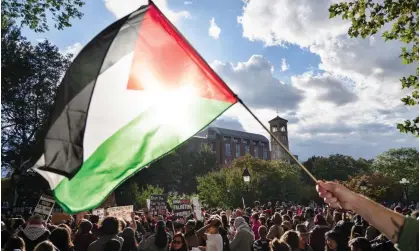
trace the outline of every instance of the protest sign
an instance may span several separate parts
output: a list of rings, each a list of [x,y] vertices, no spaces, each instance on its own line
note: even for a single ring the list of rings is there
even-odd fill
[[[134,210],[133,209],[133,205],[128,205],[130,206],[126,206],[112,207],[106,209],[106,215],[108,216],[112,216],[118,218],[129,220],[131,219],[131,214]]]
[[[192,199],[192,203],[194,206],[194,211],[196,216],[198,220],[203,220],[204,216],[203,218],[202,211],[202,206],[200,205],[198,197],[193,197]]]
[[[150,198],[150,211],[154,217],[154,215],[166,215],[166,210],[167,204],[166,206],[167,197],[164,195],[151,195]]]
[[[54,224],[59,224],[66,221],[70,221],[71,220],[71,216],[65,213],[54,213],[51,217],[51,222]]]
[[[173,208],[173,211],[174,215],[182,217],[186,217],[190,215],[192,211],[191,202],[191,200],[187,199],[175,199],[172,204]]]
[[[103,220],[105,215],[105,211],[104,208],[100,208],[92,210],[92,214],[95,215],[97,215],[98,216],[100,221],[102,221]]]
[[[33,215],[40,215],[45,220],[47,220],[49,217],[52,211],[55,204],[55,200],[51,197],[45,195],[41,195],[37,205],[34,210]]]

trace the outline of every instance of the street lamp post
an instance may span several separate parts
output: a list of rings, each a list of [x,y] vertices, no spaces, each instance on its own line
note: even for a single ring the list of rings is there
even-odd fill
[[[408,186],[410,182],[410,181],[405,178],[403,178],[398,182],[402,185],[403,185],[404,190],[403,193],[404,191],[404,196],[407,202],[409,201],[408,198]]]
[[[246,186],[246,195],[249,191],[249,185],[251,176],[249,171],[247,167],[246,167],[242,174],[243,180]],[[243,197],[243,204],[244,204],[243,206],[245,207],[245,201]]]

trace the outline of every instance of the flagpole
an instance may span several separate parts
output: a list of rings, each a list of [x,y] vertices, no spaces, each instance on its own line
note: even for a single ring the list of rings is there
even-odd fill
[[[265,131],[269,133],[273,140],[281,146],[287,153],[309,176],[315,183],[317,183],[317,179],[311,173],[288,149],[269,129],[264,125],[261,121],[250,109],[238,96],[238,101],[253,117],[265,130]]]
[[[226,84],[225,83],[218,74],[214,75],[219,78],[224,84],[226,88],[232,92],[237,99],[242,105],[258,122],[270,135],[274,140],[277,143],[286,151],[289,155],[310,177],[317,184],[317,180],[298,160],[277,138],[277,137],[270,132],[270,131],[259,119],[244,103],[238,96],[238,95],[233,92],[230,87]],[[178,29],[173,24],[170,20],[166,19],[171,26],[185,41],[191,48],[194,48]],[[166,18],[160,9],[154,4],[153,0],[148,0],[149,5],[152,5]],[[204,58],[194,49],[199,57],[205,62],[206,62]]]

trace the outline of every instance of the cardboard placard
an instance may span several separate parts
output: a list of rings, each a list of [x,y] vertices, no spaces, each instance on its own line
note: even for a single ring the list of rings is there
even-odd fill
[[[128,205],[130,206],[126,206],[112,207],[106,209],[106,215],[108,216],[112,216],[118,218],[129,220],[131,219],[131,214],[134,210],[133,209],[133,205]]]
[[[38,203],[33,212],[33,215],[40,215],[45,221],[48,220],[49,216],[50,216],[52,211],[55,204],[55,200],[51,197],[45,195],[41,195],[40,199],[39,199]]]
[[[99,216],[99,221],[102,221],[103,220],[105,216],[105,212],[104,208],[100,208],[92,210],[92,214],[95,215]]]
[[[186,217],[190,215],[192,213],[191,200],[187,199],[177,199],[172,201],[173,211],[174,215],[182,217]]]
[[[156,215],[166,215],[167,205],[167,197],[164,195],[151,195],[150,198],[150,211],[153,216]]]
[[[65,213],[54,213],[51,217],[51,222],[54,224],[59,224],[64,221],[68,221],[71,220],[71,216]]]

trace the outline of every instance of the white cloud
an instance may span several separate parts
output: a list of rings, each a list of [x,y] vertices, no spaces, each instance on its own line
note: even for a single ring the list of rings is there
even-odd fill
[[[106,8],[119,19],[139,8],[140,6],[148,4],[148,0],[124,0],[122,4],[120,0],[104,0]],[[186,11],[173,11],[168,8],[167,0],[154,0],[154,2],[159,8],[168,18],[171,21],[175,23],[180,21],[182,19],[190,17],[190,13]]]
[[[215,39],[218,39],[221,32],[221,28],[215,23],[215,19],[213,16],[210,21],[210,26],[208,31],[209,35]]]
[[[71,53],[73,55],[73,59],[77,56],[80,51],[82,50],[83,46],[81,43],[76,43],[72,45],[66,47],[62,50],[61,51],[62,54],[67,54]]]
[[[288,70],[289,69],[289,65],[287,63],[285,58],[282,58],[281,63],[281,71],[283,72]]]
[[[192,1],[184,1],[185,6],[186,5],[188,5],[192,4]]]

